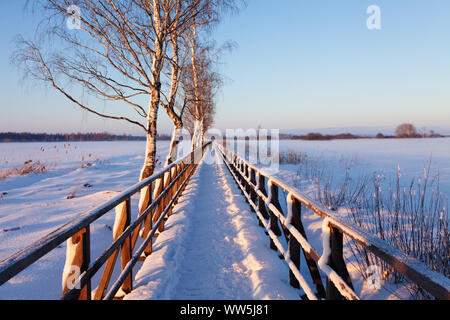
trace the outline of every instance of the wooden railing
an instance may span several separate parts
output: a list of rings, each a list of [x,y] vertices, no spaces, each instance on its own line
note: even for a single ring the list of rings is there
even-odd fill
[[[132,269],[139,260],[152,253],[152,240],[157,231],[163,232],[165,219],[171,215],[171,211],[195,170],[209,144],[208,143],[160,172],[134,186],[108,202],[68,223],[0,263],[0,286],[67,240],[67,246],[66,261],[63,276],[63,299],[103,299],[108,300],[120,298],[131,291],[133,287]],[[97,259],[92,262],[90,246],[90,225],[115,208],[116,215],[113,230],[113,242]],[[131,197],[141,191],[141,199],[139,205],[140,211],[135,221],[131,223]],[[119,252],[121,263],[121,273],[108,291],[107,291]],[[104,265],[104,269],[98,285],[95,290],[91,290],[91,279]],[[135,248],[139,234],[144,239],[138,248]]]
[[[408,256],[379,238],[338,217],[336,213],[309,199],[304,195],[289,187],[278,179],[264,173],[258,168],[223,146],[216,144],[225,163],[252,209],[256,213],[261,225],[266,229],[270,239],[270,248],[278,250],[289,266],[289,274],[290,284],[296,288],[302,288],[308,299],[344,299],[355,300],[359,299],[353,288],[350,276],[347,270],[343,254],[343,234],[354,240],[390,265],[397,271],[438,299],[450,299],[450,279],[439,273],[432,270],[419,261]],[[302,221],[302,207],[308,208],[318,215],[323,218],[322,232],[326,235],[323,242],[323,253],[321,257],[308,241]],[[308,282],[300,272],[300,264],[301,252],[303,252],[311,280]],[[284,191],[287,195],[287,212],[283,212],[279,199],[279,190]],[[326,286],[322,284],[320,270],[326,275]],[[286,241],[284,245],[280,239],[283,234]]]

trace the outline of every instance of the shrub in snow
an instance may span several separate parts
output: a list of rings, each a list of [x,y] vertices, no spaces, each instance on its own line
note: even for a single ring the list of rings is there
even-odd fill
[[[352,159],[340,160],[338,164],[328,163],[323,160],[304,157],[302,164],[298,169],[296,187],[313,189],[313,198],[327,207],[346,215],[351,221],[367,231],[379,237],[400,250],[424,263],[432,269],[450,277],[450,266],[448,262],[450,255],[448,198],[440,191],[439,172],[432,176],[429,163],[425,170],[422,178],[413,178],[408,182],[402,181],[402,174],[399,166],[396,174],[391,176],[378,172],[374,172],[371,177],[366,171],[358,172],[354,167],[355,163]],[[382,281],[390,280],[395,284],[406,284],[413,297],[418,299],[431,298],[422,290],[416,286],[411,284],[399,273],[394,271],[392,267],[369,252],[363,247],[354,241],[350,240],[347,246],[353,252],[353,256],[356,260],[355,266],[363,278],[367,278],[367,269],[371,266],[379,266],[382,271]]]
[[[43,173],[47,171],[47,167],[39,161],[34,162],[31,160],[27,160],[21,167],[11,168],[3,170],[0,170],[0,180],[2,180],[12,176],[25,175],[27,175],[33,173]]]

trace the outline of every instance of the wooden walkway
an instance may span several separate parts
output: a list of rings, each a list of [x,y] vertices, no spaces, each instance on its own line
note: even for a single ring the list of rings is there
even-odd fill
[[[162,171],[130,188],[104,204],[66,224],[0,263],[0,286],[8,281],[51,251],[67,243],[66,263],[63,273],[63,299],[208,299],[300,299],[360,299],[354,289],[343,254],[343,240],[344,234],[437,299],[450,299],[450,279],[430,269],[422,263],[391,246],[381,239],[342,219],[333,212],[319,204],[220,145],[208,143]],[[91,257],[90,226],[112,210],[116,213],[113,230],[113,241],[100,256]],[[306,208],[322,219],[322,250],[320,255],[307,239],[302,213]],[[138,211],[132,215],[131,197],[138,194],[142,195]],[[147,257],[137,276],[132,272],[142,257]],[[280,205],[281,197],[286,197],[287,209]],[[121,274],[113,276],[116,264]]]
[[[299,291],[290,286],[286,277],[289,269],[268,246],[264,229],[258,226],[258,219],[251,211],[218,153],[213,150],[205,153],[205,159],[199,166],[179,202],[173,210],[173,214],[166,223],[165,230],[154,243],[154,251],[146,260],[136,276],[135,290],[124,299],[209,300],[300,299]]]

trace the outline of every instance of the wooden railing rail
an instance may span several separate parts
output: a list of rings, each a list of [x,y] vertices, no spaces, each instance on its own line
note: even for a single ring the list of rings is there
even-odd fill
[[[426,265],[391,246],[383,240],[346,221],[336,213],[313,201],[301,193],[288,186],[279,179],[264,173],[261,169],[253,165],[222,145],[216,144],[224,162],[240,188],[251,208],[257,215],[261,226],[265,228],[270,238],[270,247],[280,253],[289,266],[289,276],[291,285],[297,288],[301,287],[305,293],[308,299],[344,299],[355,300],[359,299],[354,290],[343,256],[343,238],[344,234],[357,242],[378,257],[383,260],[411,281],[427,291],[437,299],[450,299],[450,279],[439,273],[430,269]],[[326,236],[323,245],[323,253],[321,257],[308,241],[302,222],[302,207],[308,208],[318,215],[323,218],[323,231]],[[309,285],[300,271],[300,251],[302,251],[314,286]],[[278,193],[281,188],[287,195],[286,203],[288,208],[285,214],[281,208]],[[326,289],[323,284],[320,275],[321,270],[326,276]],[[279,240],[283,234],[287,243],[287,249]]]
[[[106,203],[68,223],[42,238],[21,251],[0,262],[0,286],[6,282],[67,240],[66,264],[63,273],[63,299],[113,299],[120,298],[131,291],[133,287],[132,269],[142,256],[150,254],[152,250],[152,239],[155,234],[164,230],[164,222],[183,191],[210,143],[207,143],[184,158],[172,164],[160,172],[135,185]],[[117,212],[113,229],[113,243],[97,258],[92,262],[90,246],[90,225],[113,209]],[[131,222],[131,197],[139,192],[145,193],[145,197],[141,197],[139,214],[135,221]],[[121,273],[106,294],[119,252],[121,263]],[[104,266],[103,273],[94,293],[92,289],[91,278]],[[139,233],[144,240],[136,251],[135,247]],[[154,200],[152,198],[152,191],[155,185],[158,189]]]

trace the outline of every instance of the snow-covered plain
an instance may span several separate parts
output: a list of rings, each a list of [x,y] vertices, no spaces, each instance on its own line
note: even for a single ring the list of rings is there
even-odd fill
[[[257,299],[263,298],[280,299],[298,298],[299,293],[286,286],[287,268],[273,251],[267,249],[268,240],[233,183],[231,177],[223,166],[201,165],[178,207],[168,221],[166,231],[157,240],[155,253],[143,264],[143,268],[136,276],[137,291],[127,298],[192,299],[202,298]],[[0,144],[0,170],[22,165],[27,160],[39,161],[49,169],[44,173],[10,177],[0,182],[0,225],[0,260],[4,259],[81,214],[101,204],[137,182],[145,148],[145,142],[84,142],[80,143],[44,143]],[[439,171],[441,191],[445,195],[450,195],[450,138],[436,139],[301,141],[281,141],[280,151],[302,151],[320,160],[319,164],[331,167],[337,176],[342,175],[341,161],[350,161],[355,172],[383,171],[386,176],[396,175],[399,165],[404,181],[421,176],[431,156],[431,169],[434,174]],[[61,290],[61,277],[65,255],[64,244],[0,287],[0,299],[59,299]],[[91,230],[93,257],[97,257],[112,242],[113,211],[95,223]],[[405,292],[393,292],[399,288],[385,288],[377,292],[368,291],[355,270],[351,270],[356,292],[364,298],[401,298]],[[304,223],[313,245],[318,252],[322,253],[321,229],[323,221],[313,214],[305,213]],[[298,165],[280,165],[280,171],[270,171],[306,194],[310,190],[296,184]],[[168,142],[160,142],[157,152],[162,162],[168,150]],[[222,285],[222,291],[216,291],[206,285],[214,280]],[[210,279],[210,271],[221,268],[220,278]],[[211,250],[222,251],[229,247],[231,252],[210,256]],[[198,255],[193,244],[206,252],[206,256]],[[199,198],[203,203],[188,198],[200,194],[208,195]],[[132,211],[136,212],[138,199],[132,198]],[[212,203],[219,203],[219,210],[215,210]],[[206,237],[216,237],[213,243]],[[187,281],[179,281],[180,275]]]
[[[324,172],[324,177],[331,177],[335,186],[341,186],[347,172],[353,181],[357,181],[362,175],[371,178],[375,176],[381,181],[382,192],[388,192],[400,173],[400,185],[408,187],[414,178],[416,186],[419,181],[424,181],[425,173],[429,178],[429,189],[434,189],[430,193],[439,191],[444,202],[444,210],[448,210],[447,206],[450,193],[450,138],[440,138],[436,139],[367,139],[323,141],[281,141],[280,148],[280,153],[301,152],[308,155],[310,170],[314,170],[318,168]],[[355,290],[363,299],[406,299],[410,297],[404,287],[390,284],[386,284],[378,291],[368,289],[357,269],[356,263],[352,258],[352,253],[348,248],[345,253],[348,262],[347,266],[354,282]],[[317,197],[315,183],[303,177],[308,171],[300,169],[298,164],[281,164],[279,170],[272,172],[284,181],[312,198]],[[315,247],[321,250],[321,229],[322,219],[309,212],[304,217],[307,226],[309,238]],[[342,208],[339,212],[346,214],[346,208]]]
[[[429,183],[434,193],[439,183],[439,191],[444,202],[445,210],[450,194],[450,138],[440,138],[436,139],[367,139],[347,140],[315,141],[298,140],[294,141],[280,141],[279,148],[280,155],[301,154],[305,157],[297,164],[282,163],[278,165],[261,166],[264,172],[278,177],[287,184],[317,201],[317,182],[311,180],[309,174],[313,172],[322,178],[332,180],[331,189],[339,190],[343,183],[344,178],[347,172],[353,182],[363,177],[369,177],[368,184],[372,183],[371,178],[375,176],[382,181],[383,192],[388,192],[390,186],[394,185],[400,169],[400,185],[408,187],[414,178],[417,186],[418,180],[424,181],[425,170],[429,178]],[[411,297],[403,285],[384,284],[380,290],[370,290],[358,271],[361,267],[353,258],[352,252],[346,247],[344,253],[356,293],[363,299],[407,299]],[[302,218],[310,242],[319,254],[323,252],[322,229],[323,219],[306,209]],[[284,212],[288,212],[285,198],[288,194],[280,193],[280,202]],[[344,208],[340,208],[338,213],[346,215],[348,211]],[[239,154],[245,149],[241,146],[235,148]],[[307,274],[308,270],[302,267],[302,273]],[[305,266],[304,259],[300,266]],[[272,146],[273,151],[277,149]]]
[[[0,200],[0,260],[3,260],[71,220],[107,201],[122,191],[138,182],[140,170],[144,159],[145,142],[78,142],[74,143],[14,143],[0,144],[0,168],[4,169],[22,165],[27,160],[39,161],[49,169],[44,173],[15,176],[0,181],[0,194],[7,193]],[[61,292],[61,278],[65,257],[65,244],[43,257],[30,267],[0,287],[0,299],[59,299]],[[92,257],[98,257],[112,241],[112,228],[115,216],[114,212],[110,212],[94,224],[91,229],[91,241]],[[163,141],[158,143],[158,155],[163,163],[168,150],[168,142]],[[132,209],[137,207],[137,199],[132,199]]]
[[[329,160],[333,161],[345,159],[353,162],[354,169],[361,169],[368,173],[381,172],[387,176],[396,175],[399,167],[402,174],[402,179],[408,180],[414,178],[423,177],[425,168],[431,163],[431,176],[435,175],[439,173],[440,179],[441,191],[450,196],[450,138],[436,138],[434,139],[368,139],[346,140],[316,141],[281,141],[280,146],[280,152],[295,151],[300,151],[324,160]],[[286,170],[291,171],[288,167],[281,167],[282,171]]]

